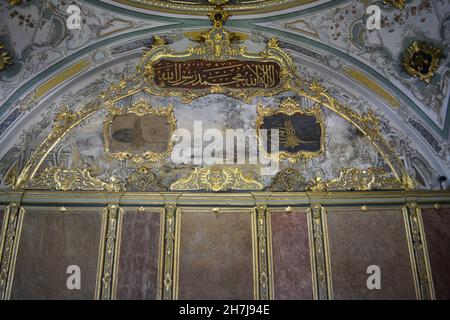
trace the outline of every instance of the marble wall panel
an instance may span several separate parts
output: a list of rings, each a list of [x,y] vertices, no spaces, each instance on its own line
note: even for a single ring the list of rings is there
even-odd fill
[[[403,217],[401,210],[384,210],[364,212],[360,210],[330,209],[329,207],[327,217],[329,236],[332,279],[335,299],[416,299],[415,291]],[[369,265],[378,265],[381,270],[381,290],[368,290],[366,283],[368,278],[367,269]]]
[[[101,227],[101,210],[95,211],[59,213],[52,208],[48,211],[37,211],[27,210],[24,216],[15,269],[11,295],[11,299],[93,299],[95,295],[95,289]],[[81,288],[69,290],[67,286],[67,280],[70,275],[66,273],[69,265],[76,265],[80,267],[81,275]]]
[[[144,213],[128,211],[124,214],[123,221],[119,259],[118,273],[117,292],[116,297],[119,299],[130,299],[151,300],[156,299],[157,292],[158,270],[158,263],[160,240],[160,224],[161,214],[158,209],[153,211]]]
[[[253,274],[252,251],[251,214],[249,210],[232,212],[222,212],[214,215],[210,210],[204,211],[184,210],[181,214],[180,237],[179,278],[179,299],[253,299]]]
[[[428,209],[422,210],[422,215],[427,243],[431,268],[436,297],[437,299],[450,300],[450,208],[440,209],[442,210]]]
[[[307,216],[303,211],[299,211],[288,214],[283,212],[271,211],[271,217],[272,239],[273,265],[274,289],[274,297],[281,300],[292,299],[312,299],[312,286],[311,273],[310,250],[309,246]]]

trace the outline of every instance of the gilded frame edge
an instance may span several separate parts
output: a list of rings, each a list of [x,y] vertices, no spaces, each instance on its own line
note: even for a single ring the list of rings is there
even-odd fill
[[[296,163],[299,159],[312,159],[321,156],[325,151],[325,144],[326,130],[323,116],[320,105],[316,103],[313,108],[301,108],[299,104],[293,98],[285,98],[276,109],[268,106],[257,105],[257,113],[255,122],[255,126],[258,142],[258,146],[260,153],[270,160],[280,162],[283,160],[287,160],[292,163]],[[286,151],[279,151],[275,154],[269,154],[261,143],[260,136],[260,131],[265,117],[275,115],[281,113],[290,116],[296,114],[311,116],[315,116],[321,129],[320,148],[318,151],[300,151],[293,153]]]
[[[174,109],[173,105],[169,105],[166,107],[162,107],[156,108],[152,107],[148,101],[141,99],[128,108],[110,108],[109,112],[104,121],[103,131],[105,152],[110,158],[121,161],[130,160],[136,164],[147,161],[150,162],[158,162],[170,156],[174,145],[173,134],[177,127],[177,121],[174,115]],[[117,116],[121,116],[133,114],[141,117],[147,115],[164,116],[170,129],[170,135],[166,151],[159,153],[149,151],[139,154],[125,151],[113,152],[111,150],[110,128],[113,121]]]

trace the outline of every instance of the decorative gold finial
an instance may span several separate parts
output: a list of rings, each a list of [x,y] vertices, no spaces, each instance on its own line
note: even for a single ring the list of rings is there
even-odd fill
[[[229,2],[229,0],[208,0],[209,2],[210,3],[217,6],[221,6]]]
[[[293,212],[293,208],[291,206],[287,206],[289,207],[286,207],[284,211],[288,214],[291,214]]]
[[[230,15],[231,14],[227,12],[222,9],[222,7],[218,6],[220,7],[217,7],[208,14],[209,17],[215,28],[222,28],[223,25],[226,21]]]

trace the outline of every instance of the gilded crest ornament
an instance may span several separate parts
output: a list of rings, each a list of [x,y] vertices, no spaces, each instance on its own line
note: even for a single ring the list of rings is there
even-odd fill
[[[292,168],[287,168],[280,171],[276,174],[267,190],[271,191],[280,192],[291,192],[304,191],[306,186],[306,181],[302,174],[298,171]]]
[[[279,161],[286,159],[293,163],[300,159],[309,159],[317,157],[323,153],[325,149],[325,127],[320,106],[318,105],[310,109],[302,109],[296,101],[290,97],[281,102],[278,108],[264,107],[260,105],[257,108],[257,112],[256,127],[260,151],[272,160]],[[272,142],[270,129],[275,129],[279,130],[279,138],[278,147],[279,151],[275,153],[271,151]],[[262,130],[267,130],[267,139],[263,139]],[[268,140],[265,146],[264,140]]]
[[[8,52],[5,51],[5,45],[0,42],[0,71],[4,70],[7,66],[12,64],[11,57]]]
[[[146,167],[140,167],[135,171],[128,176],[127,181],[127,191],[151,192],[160,191],[166,191],[167,187],[163,185],[159,176],[156,172],[152,171]]]
[[[12,7],[13,7],[22,3],[22,0],[8,0],[8,2],[11,8]]]
[[[104,125],[105,152],[111,158],[123,161],[128,160],[137,163],[145,161],[152,162],[157,162],[170,156],[174,143],[172,139],[173,132],[176,130],[176,120],[173,113],[173,106],[154,108],[145,100],[139,100],[129,108],[111,108],[109,113],[105,120]]]
[[[406,0],[384,0],[384,3],[388,3],[394,6],[395,8],[403,10],[405,8]]]
[[[189,190],[201,190],[218,192],[219,191],[242,190],[261,190],[264,186],[259,182],[250,177],[245,176],[239,168],[221,167],[207,167],[203,168],[195,168],[193,172],[186,177],[181,179],[170,186],[170,190],[176,191]]]
[[[404,54],[403,59],[403,66],[407,73],[414,77],[417,77],[421,80],[430,83],[435,72],[438,69],[440,60],[442,56],[442,49],[434,46],[429,43],[415,41],[407,48]]]

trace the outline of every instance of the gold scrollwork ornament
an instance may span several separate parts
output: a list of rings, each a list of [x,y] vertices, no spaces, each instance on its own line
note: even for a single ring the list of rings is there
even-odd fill
[[[392,5],[396,8],[402,10],[405,8],[406,0],[384,0],[384,3],[388,3]]]
[[[407,73],[414,77],[416,77],[425,82],[430,83],[436,70],[438,69],[443,50],[429,43],[415,41],[407,48],[404,54],[403,59],[403,66]]]
[[[11,57],[9,53],[5,51],[4,52],[5,46],[5,45],[0,42],[0,71],[4,70],[7,66],[12,64]]]
[[[218,167],[206,167],[204,168],[195,168],[193,172],[189,175],[172,184],[170,188],[172,190],[201,190],[218,192],[218,191],[241,190],[260,190],[264,187],[261,183],[249,177],[245,176],[239,168],[232,168],[226,167],[222,168]]]

